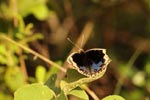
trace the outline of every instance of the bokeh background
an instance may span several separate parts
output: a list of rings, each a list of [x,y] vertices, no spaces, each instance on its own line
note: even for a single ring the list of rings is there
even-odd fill
[[[32,49],[45,57],[50,59],[62,65],[65,61],[70,52],[74,47],[77,52],[81,47],[85,50],[93,48],[107,48],[107,53],[113,61],[109,65],[105,74],[102,78],[88,84],[89,88],[100,98],[102,98],[108,95],[115,94],[121,95],[123,97],[127,100],[150,100],[150,0],[0,0],[0,34],[7,36],[21,44]],[[0,100],[12,100],[14,91],[24,84],[30,83],[37,82],[37,77],[36,73],[39,66],[43,66],[47,72],[53,67],[41,60],[30,53],[2,38],[0,38]],[[68,37],[74,44],[67,40]],[[58,75],[63,73],[56,71]]]

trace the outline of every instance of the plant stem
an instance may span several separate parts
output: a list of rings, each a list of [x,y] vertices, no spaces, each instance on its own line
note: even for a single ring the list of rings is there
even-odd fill
[[[27,47],[26,47],[23,45],[19,43],[18,43],[15,41],[4,35],[1,35],[4,33],[0,33],[1,34],[0,37],[12,43],[25,50],[29,52],[37,57],[38,57],[42,60],[48,63],[49,64],[54,66],[63,72],[66,73],[66,69],[60,66],[54,62],[50,60],[47,58],[46,58],[38,53]]]
[[[127,72],[124,72],[128,75],[129,70],[131,70],[131,68],[133,65],[135,61],[142,51],[143,50],[142,47],[139,47],[132,56],[128,62],[128,64],[126,66],[126,70],[125,71]],[[119,94],[123,83],[124,81],[124,79],[128,76],[124,77],[121,77],[118,81],[117,85],[116,86],[116,90],[115,88],[114,94]]]

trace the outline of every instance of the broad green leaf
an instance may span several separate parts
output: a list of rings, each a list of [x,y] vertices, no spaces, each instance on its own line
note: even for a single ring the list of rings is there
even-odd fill
[[[36,18],[40,20],[44,20],[48,15],[48,8],[47,8],[45,0],[29,0],[31,1],[23,0],[18,0],[18,9],[20,14],[25,17],[29,15],[29,14],[33,14]]]
[[[65,86],[69,84],[70,83],[65,82],[67,81],[61,80],[60,82],[60,86],[62,90],[66,87]]]
[[[83,100],[89,100],[89,98],[86,92],[82,89],[78,87],[74,89],[69,92],[70,95],[73,95]]]
[[[37,66],[35,74],[35,76],[38,82],[44,82],[46,74],[46,68],[45,70],[44,66],[38,65],[40,66]]]
[[[108,96],[102,99],[103,100],[126,100],[122,97],[117,95],[111,95],[109,96]]]
[[[58,75],[55,74],[51,75],[47,81],[45,82],[45,86],[46,85],[55,92],[55,94],[61,93],[60,92],[60,88],[59,88],[55,85],[56,83],[57,76]]]
[[[38,18],[40,20],[44,20],[48,15],[48,7],[47,9],[46,4],[39,4],[39,5],[33,8],[32,7],[32,12],[36,18]]]
[[[68,100],[66,95],[62,92],[53,100]]]
[[[67,84],[63,84],[63,86],[61,86],[61,87],[65,94],[66,94],[70,93],[68,92],[79,86],[83,84],[85,84],[91,82],[100,78],[103,76],[107,68],[107,67],[101,71],[98,75],[91,77],[86,77],[77,72],[76,70],[72,69],[68,69],[67,71],[67,75],[68,79],[67,77],[64,81],[66,81]]]
[[[55,96],[54,92],[47,87],[46,85],[41,85],[43,84],[34,83],[36,84],[27,85],[17,90],[14,95],[14,100],[53,100]]]
[[[46,85],[51,88],[51,85],[52,87],[55,86],[56,78],[57,80],[57,76],[58,75],[54,74],[53,75],[52,74],[46,82],[45,81],[45,85]]]
[[[82,78],[86,78],[87,77],[83,75],[78,72],[77,70],[73,69],[68,69],[67,72],[67,78],[65,80],[70,83],[71,82],[77,81],[78,80]]]
[[[14,91],[24,85],[25,82],[24,79],[23,75],[19,67],[12,66],[14,67],[8,67],[7,71],[6,69],[5,77],[5,81],[8,87],[13,91]]]

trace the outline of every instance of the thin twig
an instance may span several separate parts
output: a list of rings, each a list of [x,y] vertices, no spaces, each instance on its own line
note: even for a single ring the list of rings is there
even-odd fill
[[[18,43],[15,41],[4,35],[0,35],[0,37],[1,37],[6,40],[12,43],[25,50],[38,57],[42,60],[48,63],[49,64],[54,66],[63,72],[66,73],[66,69],[60,66],[54,62],[46,58],[38,53],[27,47],[26,47],[23,45],[19,43]],[[1,32],[0,34],[2,34]]]
[[[22,49],[20,48],[18,52],[20,64],[22,73],[23,73],[25,81],[27,82],[28,76],[26,67],[23,55],[22,54]]]
[[[90,88],[85,85],[84,85],[81,87],[85,90],[86,90],[87,93],[95,100],[100,100],[94,92],[90,89],[88,89]]]

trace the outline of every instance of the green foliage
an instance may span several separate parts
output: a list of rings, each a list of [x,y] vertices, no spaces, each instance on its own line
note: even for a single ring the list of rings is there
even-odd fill
[[[30,100],[30,99],[34,100],[38,100],[42,99],[43,100],[47,100],[49,98],[51,100],[55,99],[58,100],[62,100],[63,97],[63,100],[67,100],[66,95],[73,95],[79,98],[84,100],[88,100],[88,96],[84,90],[77,86],[83,85],[81,84],[87,83],[96,79],[86,78],[80,78],[79,80],[75,80],[70,83],[66,83],[68,82],[64,80],[61,81],[61,89],[58,88],[55,84],[56,84],[56,80],[57,78],[56,74],[52,75],[51,76],[47,81],[45,84],[46,85],[37,84],[33,84],[22,87],[15,92],[15,100],[28,100],[26,99]],[[38,66],[40,67],[37,67],[37,72],[36,76],[37,76],[42,73],[45,73],[45,72],[42,66]],[[41,76],[45,75],[43,74],[39,77],[36,77],[41,79]],[[80,75],[79,72],[78,75]],[[70,76],[69,73],[68,76]],[[74,75],[73,73],[72,75]],[[37,95],[39,96],[36,96]]]
[[[36,89],[37,87],[41,89],[44,85],[34,84],[29,85],[19,89],[15,92],[15,100],[23,100],[28,99],[30,100],[32,98],[33,100],[35,99],[40,100],[42,97],[42,100],[47,100],[46,97],[49,97],[50,100],[57,99],[55,100],[62,100],[63,97],[63,100],[67,100],[66,95],[73,95],[79,98],[84,100],[88,100],[89,99],[88,96],[84,90],[79,87],[77,86],[79,86],[86,83],[93,81],[98,78],[86,78],[86,77],[78,79],[73,81],[72,79],[71,82],[67,83],[67,80],[69,81],[69,79],[64,80],[61,81],[61,89],[59,89],[56,85],[56,81],[57,77],[55,73],[54,75],[50,75],[52,76],[46,81],[45,86],[47,85],[49,87],[48,90],[40,90]],[[40,70],[36,72],[40,74],[40,72],[45,73],[45,71],[43,71],[43,67],[41,66],[37,67],[37,70]],[[44,93],[40,91],[47,91],[49,90],[53,92],[46,92],[50,94],[41,95]],[[76,71],[78,73],[73,74],[73,73],[71,75],[75,75],[75,74],[80,76],[80,74]],[[100,76],[104,75],[105,69],[103,73],[100,73]],[[35,94],[38,95],[40,96],[38,97],[36,97]],[[67,75],[69,76],[70,71],[69,72]],[[54,94],[56,94],[56,98],[55,98]],[[51,97],[47,96],[50,95],[51,95]],[[73,72],[73,71],[72,69],[71,72]],[[53,95],[53,99],[52,97]],[[38,74],[37,75],[38,77]],[[23,94],[25,95],[22,95]]]
[[[4,45],[0,45],[0,63],[2,64],[6,64],[7,62],[6,56],[7,54],[6,49]]]
[[[82,100],[89,100],[89,98],[86,92],[82,89],[78,87],[79,88],[76,88],[70,91],[69,94],[69,95],[73,95],[81,99]]]
[[[38,82],[41,83],[39,82],[44,82],[46,74],[46,70],[43,66],[39,65],[40,66],[37,66],[35,74],[35,78],[37,79],[37,83]]]
[[[145,71],[148,75],[149,77],[150,75],[150,69],[149,71],[150,67],[150,61],[149,63],[150,58],[148,59],[147,60],[145,64],[145,68],[144,66]]]
[[[109,96],[108,96],[102,99],[103,100],[126,100],[120,96],[116,95],[111,95]]]
[[[61,90],[57,85],[56,87],[56,82],[57,76],[58,75],[54,74],[53,75],[52,74],[46,82],[45,81],[45,85],[46,85],[55,92],[56,95],[60,95]]]
[[[126,97],[127,100],[129,99],[136,100],[143,98],[145,97],[142,97],[146,94],[143,94],[143,91],[142,93],[140,89],[137,89],[132,91],[123,91],[122,94],[125,98]],[[126,92],[127,92],[129,93],[127,94]]]
[[[37,84],[39,83],[35,84],[27,85],[21,88],[16,91],[14,96],[14,100],[51,100],[55,97],[55,93],[46,86],[41,84]]]
[[[13,91],[17,90],[17,89],[25,84],[25,81],[22,73],[20,69],[18,68],[20,67],[11,66],[13,67],[8,67],[7,71],[6,69],[5,77],[5,81],[7,86]]]
[[[98,79],[99,78],[101,78],[104,74],[106,70],[106,67],[105,70],[104,70],[100,73],[98,73],[100,74],[94,77],[86,77],[78,73],[76,70],[72,69],[68,69],[67,74],[68,77],[65,79],[63,80],[65,81],[61,81],[61,89],[63,90],[65,94],[69,94],[71,90],[72,90],[81,85],[84,84],[91,82]],[[75,76],[77,77],[74,77]]]
[[[25,15],[27,16],[30,14],[34,13],[34,15],[41,20],[46,17],[46,10],[47,10],[44,2],[42,3],[43,4],[39,3],[38,4],[32,3],[32,11],[26,11],[31,8],[20,8],[19,9],[19,13],[15,12],[11,5],[12,4],[13,4],[12,0],[9,1],[9,5],[5,2],[0,3],[0,72],[1,77],[0,80],[0,84],[2,87],[0,90],[4,92],[0,92],[0,99],[3,100],[12,100],[13,96],[11,94],[19,88],[26,84],[26,81],[24,73],[20,65],[20,58],[21,56],[24,60],[27,52],[23,54],[20,55],[22,49],[17,46],[13,44],[12,44],[6,40],[4,40],[1,36],[2,35],[6,35],[11,38],[17,40],[17,42],[23,44],[23,45],[28,47],[28,43],[34,41],[38,39],[42,39],[42,35],[38,33],[34,34],[32,30],[33,28],[33,24],[31,23],[29,23],[25,25],[24,19]],[[38,75],[36,76],[38,77],[37,80],[39,81],[43,81],[42,77]],[[16,25],[18,26],[13,25],[13,19],[14,17],[16,21],[17,19],[17,21]],[[24,17],[20,12],[22,10],[24,9],[25,12]],[[19,3],[23,3],[23,1],[21,0],[19,0],[18,7],[24,6],[20,5]],[[43,16],[38,15],[37,13],[45,12],[41,15]],[[29,1],[31,2],[25,2],[30,4],[34,1]],[[28,5],[27,4],[23,5],[26,7],[28,7]],[[39,9],[37,9],[34,7],[37,6],[39,7]],[[39,10],[36,14],[35,12],[38,10]],[[38,6],[39,5],[41,5],[42,6]]]
[[[46,1],[44,0],[29,0],[31,1],[23,0],[18,0],[18,4],[19,14],[24,17],[28,16],[29,14],[33,14],[36,18],[40,20],[44,20],[48,15],[48,11],[49,13],[47,6],[46,5]]]
[[[21,47],[3,38],[4,35],[11,39],[16,41],[18,44],[28,48],[30,47],[35,49],[37,48],[41,50],[37,52],[43,53],[42,45],[52,48],[52,49],[57,48],[62,49],[54,52],[62,51],[61,50],[65,52],[70,50],[64,46],[68,43],[62,44],[53,44],[53,38],[59,36],[61,42],[61,35],[70,33],[74,33],[83,32],[80,30],[83,26],[84,21],[91,21],[95,24],[95,28],[93,29],[93,33],[98,33],[98,36],[94,37],[94,34],[90,38],[95,40],[90,43],[91,40],[89,42],[90,47],[96,46],[96,44],[100,43],[100,45],[105,47],[114,48],[119,44],[119,46],[122,42],[126,44],[117,48],[118,49],[117,54],[113,55],[116,56],[111,60],[115,62],[113,62],[110,68],[114,68],[111,75],[116,77],[117,81],[115,85],[109,81],[111,86],[116,88],[114,89],[116,95],[107,96],[101,100],[124,100],[121,96],[128,100],[143,100],[149,97],[150,89],[150,58],[146,58],[148,55],[149,49],[147,49],[149,45],[149,40],[144,40],[145,38],[141,38],[140,35],[148,38],[150,30],[150,20],[148,19],[149,15],[145,17],[144,14],[146,12],[150,10],[150,4],[149,0],[136,0],[130,1],[124,0],[120,0],[116,2],[116,0],[94,0],[86,1],[82,2],[77,0],[73,1],[67,0],[62,1],[52,0],[0,0],[0,100],[12,100],[13,98],[16,100],[67,100],[69,96],[74,96],[80,99],[87,100],[89,99],[88,95],[81,85],[87,84],[96,80],[102,77],[105,73],[106,69],[99,74],[98,76],[94,77],[87,77],[81,74],[77,71],[73,69],[68,69],[66,73],[66,77],[61,80],[57,80],[57,75],[60,71],[57,67],[53,65],[49,66],[42,63],[37,60],[32,60],[32,63],[26,65],[26,61],[33,59],[31,56],[30,51],[26,51]],[[64,59],[63,57],[54,63],[58,65],[63,66]],[[137,50],[141,46],[143,49],[146,42],[148,46],[144,51]],[[32,44],[40,41],[41,45],[34,48]],[[144,59],[145,63],[141,64],[141,61],[136,61],[138,57]],[[123,61],[127,57],[128,58],[135,51],[133,55],[129,60]],[[147,54],[143,57],[139,57],[142,52]],[[105,45],[101,45],[101,40],[106,40],[104,44]],[[57,54],[52,54],[56,59],[60,52]],[[116,63],[114,58],[118,56],[122,59],[116,59]],[[76,34],[74,39],[77,39],[78,34]],[[50,33],[52,37],[46,35]],[[127,55],[126,50],[130,50],[129,51]],[[128,42],[129,39],[134,40]],[[123,50],[121,54],[118,53]],[[126,47],[127,44],[130,47]],[[137,68],[138,65],[141,68]],[[23,68],[29,68],[26,70]],[[27,74],[33,74],[30,76]],[[131,86],[133,90],[130,90]],[[134,44],[135,40],[137,43]],[[71,25],[73,22],[73,27]],[[63,34],[58,34],[59,32]],[[47,38],[47,40],[43,40]],[[113,51],[112,49],[109,51]]]
[[[47,79],[51,76],[58,73],[59,70],[54,66],[53,67],[52,65],[50,71],[49,69],[46,76],[46,80]],[[61,61],[57,61],[54,63],[56,63],[61,66],[62,66],[63,62]]]
[[[53,100],[67,100],[67,96],[62,92]]]

